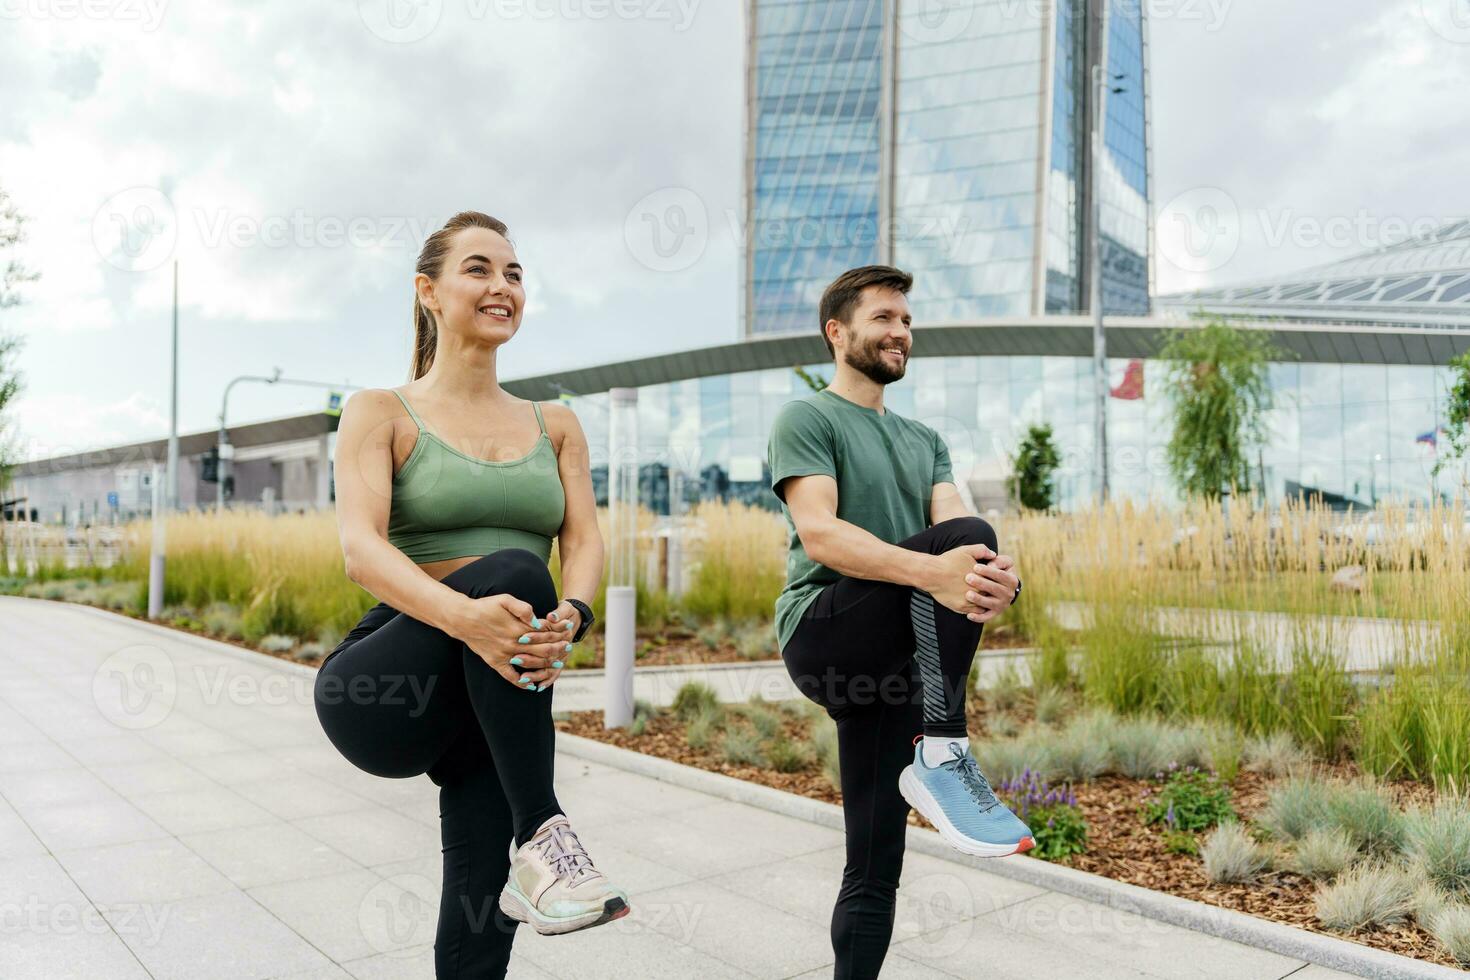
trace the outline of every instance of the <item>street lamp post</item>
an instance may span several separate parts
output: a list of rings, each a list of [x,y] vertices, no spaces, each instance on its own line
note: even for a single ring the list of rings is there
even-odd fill
[[[1091,77],[1092,91],[1089,132],[1089,232],[1087,245],[1089,262],[1089,307],[1092,315],[1093,360],[1095,411],[1096,496],[1099,507],[1106,502],[1109,493],[1106,418],[1108,391],[1107,359],[1101,276],[1100,188],[1099,169],[1102,154],[1101,135],[1103,120],[1104,66],[1101,53],[1098,62],[1092,66]],[[1101,47],[1105,50],[1106,27],[1104,6],[1104,24],[1098,31],[1103,40]]]
[[[241,375],[231,380],[225,387],[219,416],[217,484],[217,511],[222,512],[224,505],[225,479],[230,473],[234,454],[233,447],[229,442],[226,420],[230,393],[235,384],[242,381],[255,381],[270,384],[283,384],[323,388],[334,390],[356,390],[361,387],[349,384],[298,379],[286,379],[281,377],[281,368],[275,367],[272,376]]]

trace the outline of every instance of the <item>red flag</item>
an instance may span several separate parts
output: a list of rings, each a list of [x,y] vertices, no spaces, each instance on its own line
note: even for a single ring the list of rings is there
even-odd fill
[[[1111,397],[1123,400],[1138,400],[1144,398],[1144,376],[1143,361],[1139,359],[1131,359],[1126,366],[1124,376],[1119,385],[1110,389]]]

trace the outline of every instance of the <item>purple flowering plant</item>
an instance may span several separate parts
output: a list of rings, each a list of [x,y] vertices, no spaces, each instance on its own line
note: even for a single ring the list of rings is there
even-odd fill
[[[996,788],[998,794],[1031,830],[1036,844],[1030,855],[1053,861],[1086,851],[1087,825],[1070,785],[1054,786],[1028,768],[1019,777],[1001,782]]]

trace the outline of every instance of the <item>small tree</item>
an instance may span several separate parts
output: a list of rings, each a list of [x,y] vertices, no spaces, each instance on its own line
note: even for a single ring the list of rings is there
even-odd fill
[[[1445,436],[1446,434],[1446,451],[1438,455],[1432,471],[1436,476],[1452,461],[1466,458],[1470,453],[1470,350],[1452,359],[1449,364],[1452,372],[1447,395]]]
[[[1054,504],[1054,474],[1060,464],[1060,453],[1053,439],[1053,430],[1050,424],[1031,425],[1011,460],[1012,474],[1007,481],[1009,494],[1024,508],[1039,511],[1050,510]]]
[[[0,497],[8,486],[13,465],[14,451],[6,435],[7,423],[6,412],[21,390],[20,374],[12,361],[20,346],[20,338],[0,334]],[[0,277],[0,311],[20,303],[19,289],[24,283],[35,280],[39,275],[29,271],[16,259],[6,257]],[[5,191],[0,188],[0,257],[24,239],[24,226],[26,219],[18,211]]]
[[[795,366],[792,370],[815,392],[819,392],[828,386],[828,382],[820,376],[807,372],[802,366]]]
[[[1253,450],[1265,443],[1265,413],[1272,407],[1267,365],[1288,356],[1259,331],[1237,328],[1216,317],[1201,327],[1180,327],[1170,331],[1158,357],[1167,363],[1166,387],[1173,403],[1173,432],[1167,447],[1167,460],[1172,474],[1185,496],[1217,499],[1226,487],[1243,494],[1251,489],[1251,458]]]

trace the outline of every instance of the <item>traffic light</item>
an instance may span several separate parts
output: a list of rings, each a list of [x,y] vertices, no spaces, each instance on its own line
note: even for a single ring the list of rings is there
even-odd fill
[[[217,483],[219,478],[219,457],[217,445],[212,447],[209,451],[201,457],[201,466],[200,481],[208,483]]]
[[[234,494],[235,486],[235,480],[233,474],[224,476],[223,489],[223,494],[225,499],[232,499]]]

